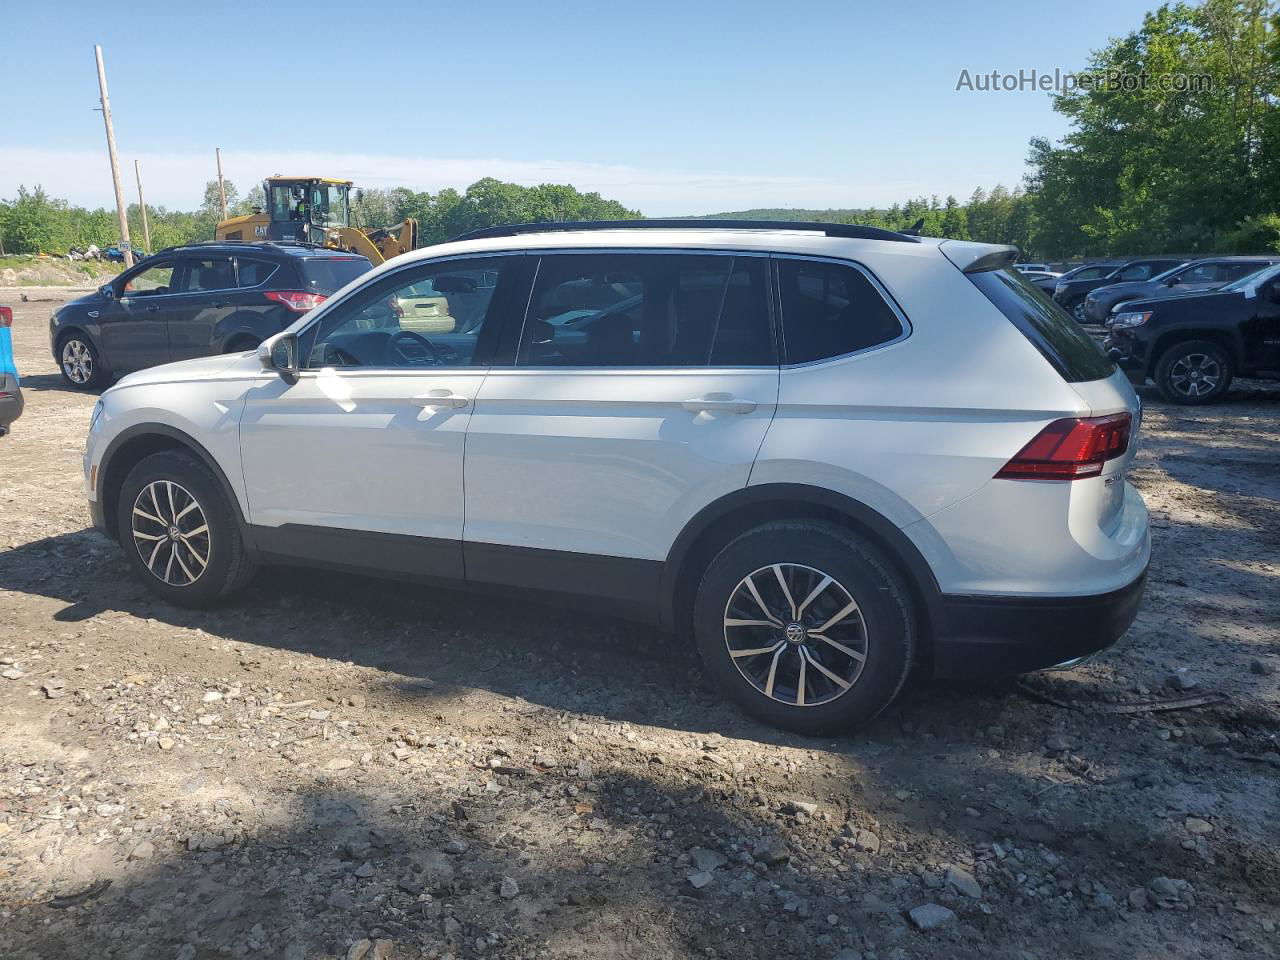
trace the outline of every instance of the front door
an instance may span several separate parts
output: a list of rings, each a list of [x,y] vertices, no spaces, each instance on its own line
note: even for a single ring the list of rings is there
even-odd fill
[[[116,283],[117,299],[104,308],[100,322],[107,361],[114,373],[122,374],[169,362],[167,321],[175,302],[175,283],[180,277],[175,259],[146,262],[130,274],[126,274]]]
[[[457,577],[462,575],[463,443],[507,302],[514,302],[524,257],[454,259],[417,264],[390,274],[323,310],[298,338],[303,367],[295,384],[269,372],[249,394],[241,423],[241,447],[251,523],[260,549],[272,556],[299,557],[411,575]],[[441,315],[460,316],[464,301],[472,308],[467,321],[425,330],[405,317],[400,303],[428,288],[448,303],[457,296],[460,307]],[[476,303],[476,291],[486,291],[484,303]]]
[[[644,601],[677,534],[702,505],[744,486],[776,406],[779,374],[768,299],[768,258],[749,254],[639,253],[544,254],[541,258],[513,367],[494,367],[482,387],[467,439],[465,552],[468,579],[582,593],[585,588],[604,597]]]
[[[1274,375],[1280,371],[1280,277],[1274,277],[1257,288],[1255,295],[1246,301],[1249,314],[1242,330],[1246,364],[1249,370],[1261,370]]]
[[[217,351],[220,345],[215,342],[215,333],[220,323],[234,312],[237,295],[235,270],[232,258],[228,255],[196,256],[183,257],[183,266],[175,295],[167,312],[168,341],[170,359],[175,361],[205,356]]]

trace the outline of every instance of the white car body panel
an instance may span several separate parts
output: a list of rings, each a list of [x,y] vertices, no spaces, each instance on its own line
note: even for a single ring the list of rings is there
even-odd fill
[[[466,540],[662,561],[687,521],[705,505],[746,485],[754,459],[775,410],[779,371],[771,369],[493,369],[481,390],[466,443]],[[755,409],[742,413],[686,410],[684,402],[714,394],[751,401]]]

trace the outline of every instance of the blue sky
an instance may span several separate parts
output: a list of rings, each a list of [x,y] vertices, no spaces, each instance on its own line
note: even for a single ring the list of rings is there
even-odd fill
[[[121,160],[132,197],[133,159],[141,158],[148,202],[186,209],[197,206],[220,145],[226,175],[243,189],[276,172],[348,176],[364,187],[461,188],[486,174],[523,183],[574,182],[657,216],[768,206],[869,206],[923,194],[967,196],[976,186],[1019,183],[1030,137],[1065,133],[1046,93],[956,91],[959,72],[1078,69],[1109,39],[1137,28],[1155,0],[1116,0],[1041,14],[1044,5],[1014,3],[653,0],[639,2],[303,3],[80,2],[6,3],[0,100],[0,197],[12,197],[21,182],[93,207],[113,202],[91,48],[103,45]]]

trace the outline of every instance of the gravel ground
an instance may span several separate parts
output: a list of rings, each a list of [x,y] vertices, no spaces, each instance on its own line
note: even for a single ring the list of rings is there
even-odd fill
[[[1125,642],[1092,665],[979,689],[916,682],[888,714],[855,736],[814,741],[762,728],[715,700],[688,655],[648,629],[566,609],[309,572],[269,571],[235,602],[213,612],[189,612],[157,603],[128,573],[117,548],[87,527],[79,460],[93,397],[63,389],[45,343],[50,290],[16,303],[15,341],[28,410],[0,451],[0,957],[25,958],[616,958],[1109,958],[1280,957],[1280,510],[1280,390],[1244,383],[1225,402],[1206,409],[1164,407],[1150,392],[1141,453],[1133,474],[1153,513],[1155,548],[1146,604]],[[1121,705],[1217,692],[1224,701],[1176,711],[1117,712]]]

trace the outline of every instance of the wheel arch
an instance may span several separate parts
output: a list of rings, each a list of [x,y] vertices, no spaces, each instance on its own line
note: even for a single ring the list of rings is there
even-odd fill
[[[1179,343],[1199,340],[1211,342],[1224,348],[1239,372],[1244,369],[1244,354],[1242,338],[1236,332],[1220,328],[1185,327],[1163,332],[1154,342],[1149,363],[1149,373],[1153,376],[1164,354],[1172,347]]]
[[[928,657],[935,625],[941,621],[941,592],[930,567],[914,544],[898,527],[875,510],[854,499],[823,488],[791,483],[771,483],[748,487],[721,498],[704,508],[686,525],[669,552],[660,582],[660,614],[662,626],[685,636],[697,584],[695,574],[735,537],[758,525],[771,521],[807,519],[833,523],[864,537],[881,549],[905,580],[921,624],[920,654]]]
[[[234,508],[237,521],[243,531],[247,525],[240,502],[233,487],[218,462],[205,448],[189,435],[177,428],[163,424],[140,424],[123,431],[111,441],[100,462],[97,480],[97,498],[103,509],[103,519],[110,537],[119,540],[116,503],[125,480],[129,473],[137,464],[150,455],[168,450],[176,450],[192,454],[208,468],[222,487],[225,494]]]

